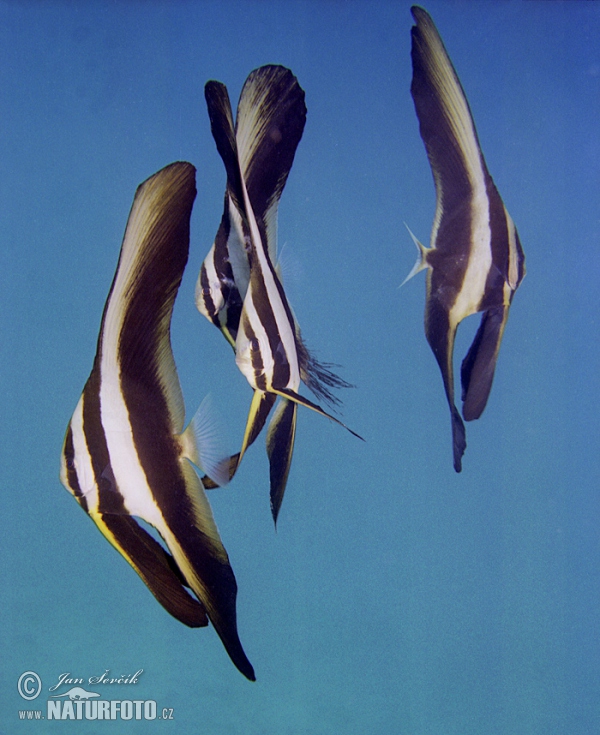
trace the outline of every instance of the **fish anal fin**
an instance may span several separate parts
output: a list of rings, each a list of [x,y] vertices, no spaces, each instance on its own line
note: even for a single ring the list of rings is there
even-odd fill
[[[444,306],[437,300],[430,300],[427,305],[425,322],[426,326],[426,336],[440,369],[446,396],[451,415],[453,454],[453,464],[456,472],[461,472],[462,466],[462,457],[466,448],[466,434],[464,424],[455,403],[453,360],[453,356],[457,325],[451,318]]]
[[[453,410],[451,411],[452,425],[453,459],[454,468],[457,473],[460,473],[462,469],[462,457],[466,449],[466,433],[464,424],[457,409],[453,406]]]
[[[187,584],[171,555],[146,531],[131,516],[95,512],[92,517],[99,529],[111,544],[128,562],[138,574],[160,604],[174,617],[189,627],[204,627],[208,625],[208,619],[203,606],[185,590]]]
[[[461,378],[463,409],[463,416],[466,421],[478,419],[485,408],[490,393],[501,342],[508,315],[509,306],[500,306],[488,310],[483,313],[480,325],[472,344],[461,365]]]
[[[275,524],[281,507],[291,466],[295,439],[297,415],[297,403],[286,399],[282,399],[276,409],[268,427],[266,444],[270,467],[270,499],[272,516]]]

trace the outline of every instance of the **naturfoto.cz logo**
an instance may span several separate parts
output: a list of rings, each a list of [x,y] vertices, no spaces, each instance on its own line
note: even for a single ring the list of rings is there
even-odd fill
[[[55,684],[47,690],[54,693],[62,685],[70,685],[69,689],[61,693],[51,694],[46,703],[46,710],[19,710],[19,719],[42,720],[157,720],[174,719],[172,708],[159,708],[156,701],[137,698],[103,699],[100,692],[86,689],[83,685],[93,685],[95,689],[102,688],[98,685],[136,685],[144,669],[138,670],[135,674],[111,677],[108,668],[102,675],[89,677],[87,681],[80,677],[73,677],[68,673],[61,674]],[[32,671],[27,671],[20,676],[17,685],[17,690],[23,699],[30,701],[38,697],[42,691],[42,681],[38,674]]]

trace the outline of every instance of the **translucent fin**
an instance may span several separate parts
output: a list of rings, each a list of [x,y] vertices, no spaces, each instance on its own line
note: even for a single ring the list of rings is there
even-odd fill
[[[404,223],[418,251],[417,259],[411,271],[400,285],[399,288],[400,288],[415,275],[426,268],[430,267],[427,261],[428,254],[432,249],[424,246],[415,236],[406,223]]]
[[[229,481],[231,481],[236,473],[240,462],[240,454],[239,452],[228,458],[229,466]],[[205,490],[212,490],[221,486],[206,474],[200,479]]]
[[[227,485],[230,478],[229,468],[230,464],[229,455],[224,447],[223,433],[209,394],[202,402],[192,420],[181,436],[183,455],[204,472],[219,486]]]
[[[278,251],[275,266],[275,270],[281,282],[295,290],[301,289],[301,283],[303,272],[303,266],[296,253],[295,254],[285,241],[283,245]]]
[[[301,379],[310,390],[319,398],[325,401],[333,408],[341,406],[341,401],[328,389],[333,388],[353,388],[354,386],[341,378],[330,368],[340,367],[333,363],[320,362],[306,346],[301,334],[300,329],[296,321],[295,325],[297,349]]]

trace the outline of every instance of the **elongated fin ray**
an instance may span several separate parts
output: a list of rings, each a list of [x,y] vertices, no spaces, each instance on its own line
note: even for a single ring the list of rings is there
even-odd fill
[[[365,439],[338,419],[325,411],[321,407],[293,391],[288,389],[273,389],[273,392],[298,404],[306,407],[328,418],[343,427],[354,436],[363,441],[365,441]]]

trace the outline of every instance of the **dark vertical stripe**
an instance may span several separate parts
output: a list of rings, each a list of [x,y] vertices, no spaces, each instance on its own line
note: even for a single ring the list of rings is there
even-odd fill
[[[509,258],[510,250],[508,224],[506,212],[504,205],[490,174],[486,168],[486,189],[489,205],[489,223],[491,240],[490,244],[492,261],[487,277],[483,297],[479,305],[479,310],[485,310],[491,307],[502,305],[504,298],[504,286],[508,279]]]
[[[218,315],[213,299],[205,265],[202,264],[200,272],[200,280],[202,288],[202,298],[205,310],[213,323],[218,327],[220,327]]]
[[[277,388],[287,386],[290,379],[290,361],[283,344],[276,319],[270,294],[266,286],[264,276],[257,257],[253,257],[252,262],[250,288],[252,292],[252,300],[259,319],[267,335],[274,364],[273,373],[271,381],[273,386]],[[269,268],[274,282],[280,296],[284,309],[283,318],[288,321],[294,342],[295,342],[295,329],[294,320],[283,288],[275,272],[264,245],[260,243],[254,247],[262,247]],[[292,358],[297,360],[297,355]]]
[[[267,391],[267,382],[264,367],[263,359],[260,348],[260,344],[246,314],[243,314],[241,327],[244,334],[250,345],[250,357],[254,374],[254,381],[257,389],[263,391]]]
[[[101,512],[107,512],[121,514],[127,513],[122,493],[117,486],[113,476],[105,432],[101,420],[100,389],[100,372],[98,368],[96,363],[85,386],[83,394],[83,426],[86,444],[91,458],[95,482],[98,489],[98,502],[97,509]]]

